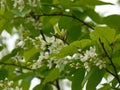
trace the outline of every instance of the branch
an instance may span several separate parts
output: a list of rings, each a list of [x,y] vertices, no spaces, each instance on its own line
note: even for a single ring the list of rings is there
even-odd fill
[[[43,39],[47,44],[47,41],[44,34],[42,30],[40,30],[40,35],[41,33]]]
[[[120,85],[120,82],[119,75],[118,75],[116,67],[113,62],[112,59],[107,52],[104,46],[104,44],[99,37],[99,41],[103,49],[103,50],[110,61],[111,64],[113,68],[115,73],[114,77],[116,78]],[[110,71],[109,73],[113,75]]]
[[[115,77],[116,77],[116,75],[107,69],[105,69],[106,71]]]
[[[59,81],[60,80],[56,80],[56,86],[58,90],[60,90]]]
[[[75,16],[71,15],[63,14],[41,14],[39,15],[33,15],[36,16],[40,16],[38,17],[45,16],[63,16],[72,18],[78,21],[89,28],[93,30],[94,28],[87,23],[80,19]]]
[[[24,17],[20,16],[12,18],[12,19],[23,18],[23,19],[27,17],[31,17],[31,15],[34,19],[36,17],[40,17],[44,16],[42,17],[47,16],[63,16],[67,17],[72,18],[78,21],[89,28],[93,30],[95,29],[90,25],[77,17],[73,15],[61,14],[62,13],[58,14],[40,14],[36,15],[33,13],[31,14],[30,12],[30,15]]]
[[[8,63],[0,62],[0,65],[4,65],[15,66],[23,68],[28,70],[32,70],[33,72],[34,69],[29,68],[25,66],[21,66],[13,63]]]

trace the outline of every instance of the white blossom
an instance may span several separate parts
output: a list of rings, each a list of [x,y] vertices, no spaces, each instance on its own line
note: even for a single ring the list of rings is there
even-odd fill
[[[24,8],[24,0],[13,0],[14,2],[13,6],[14,8],[18,7],[18,10],[21,12]]]
[[[102,60],[97,60],[96,65],[97,67],[98,65],[99,69],[105,68],[106,66],[106,62]]]
[[[86,53],[83,57],[83,55],[80,56],[82,57],[80,57],[82,62],[84,62],[88,60],[89,58],[89,57]]]
[[[91,71],[89,70],[91,69],[88,62],[86,62],[85,61],[84,66],[87,71]]]
[[[37,5],[37,4],[36,0],[28,0],[29,5],[33,7],[36,7]]]
[[[41,52],[38,60],[34,60],[36,61],[32,63],[34,64],[31,65],[32,69],[36,69],[40,67],[41,67],[42,63],[42,60],[48,59],[49,57],[49,56],[48,52],[44,53],[45,52]]]
[[[21,41],[17,43],[17,46],[22,47],[24,47],[25,43],[24,41]]]
[[[20,85],[18,85],[14,87],[14,81],[10,80],[7,78],[3,79],[5,80],[0,80],[0,86],[2,89],[3,90],[22,90],[22,88],[20,88]]]
[[[81,55],[81,58],[80,58],[82,62],[84,62],[88,60],[97,56],[96,49],[95,47],[90,47],[90,50],[85,50],[87,51],[83,54],[85,55]]]
[[[70,58],[73,59],[80,59],[80,60],[83,64],[84,68],[88,71],[90,71],[90,67],[91,69],[93,65],[94,67],[95,65],[99,67],[99,69],[105,68],[106,66],[106,62],[102,60],[100,60],[97,53],[96,54],[96,50],[95,45],[94,47],[90,47],[90,49],[85,51],[82,51],[81,48],[79,53],[72,54],[74,55]],[[77,65],[79,66],[75,65],[73,66],[72,64],[69,66],[78,68],[82,65]],[[82,53],[81,54],[81,52],[82,52]]]
[[[16,85],[15,90],[22,90],[22,88],[21,88],[17,86]]]
[[[1,0],[0,3],[0,9],[5,9],[6,0]]]
[[[8,86],[12,86],[14,82],[13,81],[9,81],[8,84]]]

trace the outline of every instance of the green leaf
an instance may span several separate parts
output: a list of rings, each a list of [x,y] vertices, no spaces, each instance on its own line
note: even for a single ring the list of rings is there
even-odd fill
[[[114,62],[116,66],[120,65],[120,59],[119,61],[120,57],[120,48],[119,50],[114,52],[113,55],[112,60],[113,58],[113,62]],[[117,43],[117,45],[118,45],[118,44]],[[119,45],[120,45],[120,44],[119,43]]]
[[[68,45],[70,46],[63,47],[57,55],[58,58],[64,57],[68,55],[73,55],[73,54],[78,52],[78,49],[72,45]]]
[[[5,19],[1,17],[0,18],[0,34],[3,30],[3,27],[6,23],[6,19]],[[2,30],[1,31],[1,29],[2,29]]]
[[[96,41],[100,39],[103,40],[107,41],[108,43],[109,41],[109,44],[113,42],[115,37],[116,31],[115,30],[108,27],[95,27],[95,30],[93,32],[92,31],[90,35],[91,39],[96,40]]]
[[[49,84],[44,85],[40,84],[36,86],[33,90],[53,90],[52,86]]]
[[[35,90],[43,90],[44,86],[41,84],[40,84],[36,86],[32,89]]]
[[[32,78],[33,80],[33,75],[29,75],[29,76],[23,79],[22,78],[22,83],[21,88],[22,86],[23,90],[29,90],[29,89],[31,82]]]
[[[15,78],[12,79],[16,81],[17,81],[21,79],[25,79],[29,77],[33,77],[32,78],[36,75],[32,72],[27,72],[29,73],[24,73],[20,75],[15,77]]]
[[[85,35],[84,35],[86,32],[87,31],[84,32],[81,31],[81,26],[82,26],[84,25],[80,23],[78,24],[76,20],[72,18],[68,17],[61,17],[58,23],[59,23],[60,30],[61,29],[62,29],[66,30],[67,34],[67,41],[70,43],[76,40],[78,40],[84,37],[84,38],[88,38],[88,36],[86,36],[88,35],[88,31],[87,33],[87,35]]]
[[[0,69],[0,80],[4,80],[8,75],[8,71],[5,69]]]
[[[34,59],[37,59],[39,56],[39,51],[41,50],[34,48],[36,47],[31,47],[33,48],[28,48],[30,49],[24,52],[24,56],[26,60],[30,60],[30,61]]]
[[[107,84],[102,87],[103,88],[97,89],[100,90],[111,90],[111,89],[110,85]]]
[[[111,15],[106,17],[105,17],[103,21],[103,22],[109,26],[109,27],[113,28],[120,29],[120,22],[119,24],[120,15]],[[119,31],[118,30],[118,32],[119,32]]]
[[[112,4],[110,3],[109,3],[97,0],[82,0],[89,4],[94,6],[97,5],[101,5],[108,4]]]
[[[110,82],[112,83],[112,87],[115,88],[117,86],[118,82],[116,78],[115,78]]]
[[[92,46],[92,43],[90,39],[83,39],[79,41],[75,41],[70,44],[70,45],[80,49],[84,49],[90,46],[91,44]]]
[[[100,24],[101,22],[102,24],[102,18],[99,14],[94,11],[94,9],[88,8],[88,10],[86,12],[89,17],[95,22]]]
[[[13,57],[19,52],[23,50],[22,48],[15,48],[11,53],[4,56],[0,61],[4,61],[3,62],[7,61],[11,58]]]
[[[45,83],[51,82],[55,80],[59,77],[60,73],[59,69],[57,68],[55,68],[50,71],[50,72],[45,78],[43,82],[43,84],[47,84]]]
[[[29,9],[27,10],[23,10],[25,11],[21,12],[17,10],[11,10],[11,12],[17,16],[22,16],[23,17],[27,14],[29,14],[31,10]]]
[[[0,46],[0,51],[4,49],[4,46]]]
[[[90,69],[90,73],[89,71],[83,80],[82,85],[83,88],[84,86],[87,81],[92,75],[94,71],[94,69],[92,69],[91,71]]]
[[[50,8],[51,4],[52,6],[53,0],[42,0],[40,1],[41,5],[41,8],[39,8],[43,10],[41,11],[44,13],[49,13],[51,10],[51,6]]]
[[[40,67],[41,68],[36,69],[37,75],[42,78],[45,78],[46,77],[46,73],[47,74],[50,72],[47,66],[48,65],[44,65]]]
[[[66,8],[71,7],[72,2],[69,0],[59,0],[60,6],[61,4],[63,8]]]
[[[112,4],[110,3],[104,2],[97,0],[76,0],[75,2],[74,0],[74,5],[79,5],[88,6],[86,5],[94,6],[99,5]]]
[[[60,17],[58,16],[53,17],[51,16],[46,17],[48,16],[44,17],[43,17],[42,21],[43,20],[42,22],[43,24],[42,28],[44,33],[48,35],[50,35],[50,32],[54,33],[52,32],[54,32],[53,28],[55,24],[59,21]]]
[[[85,73],[85,69],[81,68],[77,70],[74,75],[72,81],[72,90],[82,90],[82,85],[81,85],[84,78]]]
[[[92,89],[90,90],[96,90],[96,86],[100,83],[104,75],[104,70],[100,70],[99,68],[93,68],[93,71],[89,79],[88,80],[86,87],[86,90]]]
[[[40,55],[40,53],[38,52],[34,53],[29,59],[29,61],[34,60],[38,60],[38,59]]]
[[[58,34],[60,37],[62,35],[61,31],[57,23],[56,25],[54,25],[55,34]]]

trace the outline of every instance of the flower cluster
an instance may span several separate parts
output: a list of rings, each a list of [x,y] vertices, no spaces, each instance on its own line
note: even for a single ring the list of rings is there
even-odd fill
[[[14,81],[7,80],[9,79],[7,78],[3,79],[5,80],[0,80],[0,86],[2,89],[3,90],[22,90],[21,86],[20,88],[20,83],[18,84],[19,85],[14,87]]]
[[[106,62],[100,59],[99,58],[97,52],[96,54],[96,50],[95,45],[94,47],[90,47],[90,49],[85,51],[86,52],[82,52],[82,53],[83,54],[79,53],[74,54],[72,58],[76,59],[80,59],[80,60],[83,64],[83,65],[87,71],[90,71],[91,67],[94,65],[99,67],[99,69],[105,68],[106,66]],[[81,51],[81,50],[80,49],[80,51]],[[73,64],[74,64],[74,63],[73,62]],[[70,66],[71,66],[71,65],[70,64]]]
[[[106,63],[105,65],[106,62],[98,58],[98,56],[96,52],[96,48],[94,47],[90,47],[90,50],[85,50],[87,51],[83,54],[85,55],[81,55],[81,61],[84,62],[84,65],[88,72],[89,70],[90,72],[90,64],[94,64],[100,68],[101,69],[106,67]]]
[[[28,0],[29,5],[33,7],[36,7],[37,5],[36,0]]]
[[[24,37],[24,35],[20,33],[25,31],[23,25],[20,25],[19,30],[20,39],[17,43],[16,41],[16,46],[19,47],[23,48],[25,50],[31,49],[28,47],[31,45],[37,49],[41,50],[40,51],[40,54],[38,60],[32,60],[31,62],[27,61],[27,62],[25,61],[24,56],[22,56],[24,57],[18,55],[13,58],[16,61],[18,61],[18,57],[20,61],[18,62],[22,63],[20,62],[23,61],[27,64],[27,66],[33,69],[37,69],[37,68],[41,67],[42,64],[43,66],[43,62],[47,62],[47,65],[50,69],[54,64],[56,67],[60,67],[60,65],[66,62],[65,58],[59,59],[59,60],[54,57],[55,56],[51,57],[52,53],[53,54],[59,53],[60,50],[68,44],[65,44],[62,40],[55,37],[56,36],[52,36],[50,37],[45,35],[45,33],[43,37],[43,35],[40,35],[34,38],[28,37],[30,36]],[[21,60],[21,57],[22,57],[23,60]]]
[[[13,7],[16,8],[17,7],[20,12],[23,10],[25,5],[24,0],[13,0],[14,2]]]
[[[78,63],[71,63],[70,66],[72,68],[79,69],[81,67],[80,63],[76,62]]]
[[[66,44],[64,44],[64,42],[62,40],[58,39],[53,36],[51,37],[45,36],[46,41],[44,40],[43,39],[42,35],[41,35],[38,37],[36,38],[39,39],[41,43],[41,48],[44,52],[47,48],[48,49],[50,53],[58,53],[60,49],[66,46]]]
[[[1,0],[0,3],[0,9],[4,9],[5,7],[6,0]]]
[[[48,59],[49,58],[49,54],[46,52],[47,53],[41,52],[39,57],[38,60],[33,60],[33,63],[29,66],[33,69],[36,69],[42,66],[43,62],[42,64],[42,61]]]
[[[30,43],[34,45],[33,46],[37,49],[39,48],[41,50],[40,53],[38,60],[31,60],[34,62],[27,62],[29,67],[33,69],[36,69],[41,67],[44,63],[44,62],[47,63],[48,68],[52,68],[54,66],[56,67],[60,67],[60,65],[68,63],[67,62],[67,58],[66,60],[67,55],[66,57],[62,58],[59,59],[54,57],[55,56],[50,56],[57,53],[59,53],[59,51],[64,47],[68,45],[64,43],[62,39],[59,39],[54,36],[54,35],[50,37],[45,35],[46,34],[42,35],[42,34],[38,36],[34,38],[34,39],[28,36],[22,41],[21,41],[16,45],[20,46],[25,49],[26,48],[28,47],[25,47],[26,42],[32,42]],[[90,49],[85,51],[82,51],[80,48],[78,51],[83,53],[78,53],[74,54],[71,58],[70,56],[70,60],[75,59],[79,59],[83,64],[84,68],[88,71],[90,71],[92,66],[94,65],[97,66],[101,69],[106,67],[106,62],[103,60],[102,60],[99,58],[97,52],[96,54],[96,50],[95,45],[94,47],[90,47]],[[74,63],[73,63],[69,66],[74,67],[77,69],[81,67],[81,65],[77,63],[78,64]],[[20,29],[20,31],[24,31],[24,28],[21,24]],[[41,27],[41,25],[39,26],[39,25],[35,27]],[[58,28],[57,25],[56,28]],[[55,33],[57,33],[56,31]]]
[[[32,63],[30,67],[33,69],[36,69],[40,67],[41,67],[41,66],[46,59],[47,63],[47,66],[50,68],[52,68],[53,65],[57,66],[55,67],[60,67],[60,65],[66,62],[65,58],[60,59],[56,59],[53,55],[53,57],[50,56],[53,54],[55,54],[59,52],[59,50],[62,50],[60,49],[66,46],[66,44],[64,44],[62,40],[58,39],[57,39],[53,36],[51,37],[45,36],[46,41],[44,41],[42,36],[41,35],[37,37],[36,36],[36,40],[39,40],[40,42],[40,47],[42,51],[41,50],[40,55],[38,59],[39,60],[34,60],[33,65]]]

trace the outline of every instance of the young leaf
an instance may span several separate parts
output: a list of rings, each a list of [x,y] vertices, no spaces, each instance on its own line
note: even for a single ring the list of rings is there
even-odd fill
[[[115,30],[108,27],[95,27],[95,29],[90,35],[91,39],[96,40],[96,41],[100,39],[104,40],[110,43],[112,43],[114,40],[116,32]]]
[[[80,49],[84,49],[89,46],[93,44],[92,43],[90,39],[83,39],[83,40],[71,42],[73,43],[69,44]]]
[[[79,50],[77,48],[71,45],[68,46],[64,47],[63,47],[57,55],[57,57],[62,58],[60,57],[64,57],[68,55],[71,55],[77,52]]]

